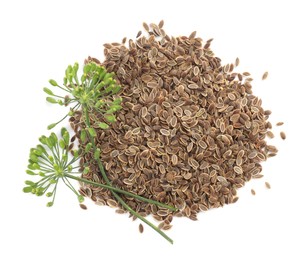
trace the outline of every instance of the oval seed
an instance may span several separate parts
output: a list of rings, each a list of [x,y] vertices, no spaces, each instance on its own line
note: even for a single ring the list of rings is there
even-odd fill
[[[139,232],[142,233],[143,233],[144,229],[143,225],[140,223],[139,226]]]
[[[280,136],[284,141],[286,138],[286,134],[284,132],[280,132]]]
[[[265,80],[268,76],[268,72],[264,72],[264,74],[262,76],[262,80]]]

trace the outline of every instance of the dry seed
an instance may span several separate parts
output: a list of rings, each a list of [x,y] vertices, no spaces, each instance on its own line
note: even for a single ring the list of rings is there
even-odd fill
[[[148,32],[149,31],[149,27],[144,21],[143,26],[143,28]]]
[[[139,232],[142,233],[143,233],[144,229],[143,225],[140,223],[139,226]]]
[[[267,189],[271,189],[271,187],[269,183],[267,182],[265,182],[265,185]]]
[[[158,25],[158,26],[160,29],[163,28],[164,24],[164,20],[161,20]]]
[[[196,31],[194,31],[189,35],[189,39],[191,39],[195,38],[196,34]]]
[[[270,138],[272,138],[270,139],[274,138],[274,135],[271,131],[267,131],[266,135]]]
[[[177,155],[173,154],[171,157],[171,161],[173,165],[176,165],[178,163],[178,159]]]
[[[239,58],[236,58],[235,65],[236,67],[239,66],[239,62],[240,62]]]
[[[262,80],[265,80],[268,76],[268,72],[265,72],[262,76]]]
[[[160,133],[165,136],[170,136],[170,131],[165,129],[160,129]]]
[[[142,31],[139,31],[136,36],[136,38],[140,37],[142,33]]]
[[[256,195],[256,193],[254,189],[251,189],[251,193],[252,195]]]
[[[285,123],[283,122],[280,122],[276,123],[276,126],[281,126]]]
[[[284,132],[280,132],[280,136],[284,141],[286,138],[286,134]]]
[[[86,205],[82,204],[79,204],[80,208],[84,210],[88,210],[87,209]]]
[[[234,166],[234,168],[233,168],[236,173],[238,174],[242,174],[243,172],[242,168],[238,166]]]

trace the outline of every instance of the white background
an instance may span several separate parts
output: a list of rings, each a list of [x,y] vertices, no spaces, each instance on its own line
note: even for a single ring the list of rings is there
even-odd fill
[[[308,23],[306,1],[135,1],[33,1],[11,0],[0,2],[0,75],[1,137],[0,232],[0,259],[105,259],[109,258],[128,259],[308,259],[307,247],[307,194],[308,174],[306,165],[307,159],[307,64],[308,52],[307,27]],[[203,39],[214,38],[211,49],[226,63],[233,62],[237,56],[241,59],[239,70],[250,71],[255,79],[253,83],[254,93],[262,98],[264,108],[273,110],[271,122],[285,121],[285,126],[273,128],[277,138],[269,142],[279,147],[279,155],[264,163],[264,178],[247,184],[239,193],[240,199],[236,204],[198,214],[199,221],[195,222],[185,219],[175,219],[173,228],[167,233],[176,241],[171,245],[146,226],[143,235],[138,232],[139,221],[133,222],[124,215],[115,214],[113,209],[97,206],[87,200],[88,211],[81,210],[74,195],[60,187],[54,208],[46,208],[47,198],[38,198],[21,192],[24,180],[29,178],[25,173],[29,149],[37,144],[37,138],[42,134],[48,134],[46,126],[60,118],[66,111],[47,105],[42,88],[47,85],[50,78],[61,80],[66,66],[77,61],[81,64],[88,55],[103,59],[103,43],[121,41],[124,36],[133,38],[142,27],[142,21],[158,23],[161,19],[165,19],[165,29],[169,35],[188,35],[195,29]],[[281,129],[287,133],[287,139],[282,142],[278,136]],[[269,70],[269,78],[265,81],[259,80],[265,70]],[[272,190],[264,189],[264,181],[270,181]],[[249,194],[252,187],[256,190],[256,197]]]

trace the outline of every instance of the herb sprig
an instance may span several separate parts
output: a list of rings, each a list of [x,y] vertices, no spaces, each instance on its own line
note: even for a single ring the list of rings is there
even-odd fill
[[[58,122],[49,125],[47,129],[52,129],[66,118],[74,115],[77,111],[81,111],[81,119],[84,125],[80,133],[80,140],[85,144],[85,149],[78,149],[72,150],[73,145],[70,141],[69,131],[65,128],[61,128],[61,135],[59,138],[55,133],[51,133],[49,137],[43,136],[39,138],[40,144],[30,150],[29,163],[26,173],[41,178],[36,182],[27,180],[23,191],[27,193],[32,193],[38,196],[46,195],[52,199],[47,204],[48,208],[54,204],[58,183],[61,180],[77,197],[80,204],[84,201],[84,197],[80,195],[69,180],[76,180],[84,183],[109,189],[116,200],[129,212],[151,227],[171,243],[174,242],[166,234],[131,208],[127,204],[120,195],[130,196],[142,201],[153,204],[174,211],[178,210],[172,206],[168,205],[113,187],[108,177],[100,158],[100,149],[96,147],[95,136],[96,138],[96,132],[95,128],[108,129],[110,124],[116,121],[116,112],[122,108],[121,104],[122,99],[115,95],[120,91],[121,87],[116,83],[113,73],[108,73],[105,68],[93,62],[84,65],[82,76],[78,77],[79,64],[76,63],[66,69],[63,85],[62,87],[54,80],[49,81],[52,86],[60,89],[67,93],[63,97],[53,93],[52,89],[46,88],[42,89],[49,95],[46,99],[49,103],[56,104],[63,106],[70,106],[69,112]],[[76,165],[81,157],[90,152],[93,154],[103,179],[106,184],[98,183],[80,177],[79,165]],[[90,162],[86,162],[83,166],[84,168],[83,173],[88,173]],[[104,123],[99,120],[100,117],[104,118]],[[90,123],[90,112],[92,121]]]

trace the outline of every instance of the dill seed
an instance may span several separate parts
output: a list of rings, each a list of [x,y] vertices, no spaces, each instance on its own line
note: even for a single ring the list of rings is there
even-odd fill
[[[265,72],[262,76],[262,80],[265,80],[268,76],[268,72]]]
[[[271,187],[269,183],[267,182],[265,182],[265,185],[267,189],[271,189]]]
[[[285,123],[283,122],[278,122],[277,121],[276,126],[281,126]]]
[[[144,229],[143,225],[140,223],[139,226],[139,232],[142,233],[143,233]]]
[[[286,134],[284,132],[280,132],[280,136],[284,141],[286,138]]]
[[[238,57],[237,57],[235,61],[235,65],[236,67],[239,66],[240,61]]]
[[[144,33],[138,32],[137,39],[129,40],[128,46],[124,46],[125,40],[118,44],[104,44],[105,61],[101,63],[109,71],[116,70],[117,80],[122,88],[120,96],[123,95],[122,109],[117,112],[117,121],[112,123],[107,130],[95,128],[97,132],[96,142],[101,151],[101,158],[111,182],[121,189],[176,206],[181,211],[173,212],[124,196],[123,199],[130,207],[143,216],[151,215],[160,222],[159,229],[166,230],[170,228],[173,216],[184,216],[196,221],[198,212],[237,202],[237,190],[244,186],[246,182],[253,178],[262,178],[262,163],[279,152],[276,147],[268,145],[266,136],[274,138],[269,120],[271,111],[263,109],[261,99],[252,93],[252,79],[249,72],[237,73],[231,71],[241,63],[238,57],[233,64],[224,63],[211,49],[212,38],[203,42],[194,31],[188,36],[172,37],[162,30],[164,22],[160,20],[159,25],[143,23]],[[80,190],[98,204],[105,205],[116,208],[119,213],[125,213],[109,191],[85,184]],[[84,119],[77,117],[70,121],[73,125],[78,140]],[[85,176],[91,180],[103,182],[97,174],[97,165],[91,165],[90,170]],[[93,155],[92,150],[83,158],[83,162],[89,162]],[[144,229],[140,223],[139,231]],[[92,114],[93,118],[98,115]]]
[[[86,205],[82,204],[79,204],[80,208],[84,210],[88,210],[87,209]]]
[[[140,37],[142,33],[142,31],[139,31],[136,36],[136,38]]]
[[[251,193],[252,195],[256,195],[256,193],[254,189],[251,189]]]

